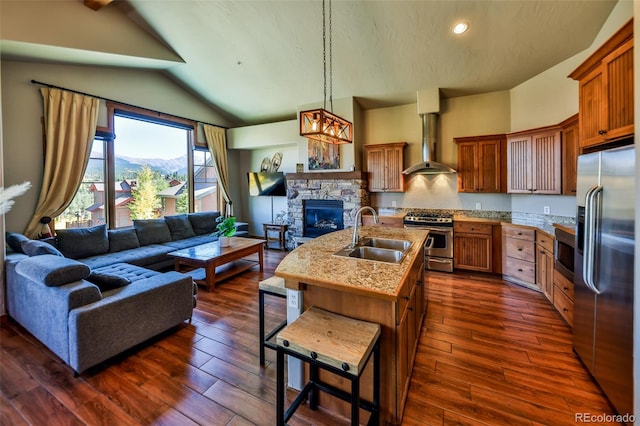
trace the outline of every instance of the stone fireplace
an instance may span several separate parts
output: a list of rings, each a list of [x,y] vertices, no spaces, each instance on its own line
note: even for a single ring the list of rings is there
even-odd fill
[[[344,229],[343,204],[343,200],[324,200],[310,199],[308,200],[303,200],[303,230],[302,235],[305,237],[316,237],[331,232]]]
[[[342,203],[342,226],[345,228],[354,227],[354,217],[357,210],[361,207],[370,205],[369,194],[367,188],[367,176],[365,172],[359,171],[355,172],[286,173],[288,205],[288,214],[290,221],[289,230],[297,237],[314,237],[314,235],[305,235],[305,200],[337,201]]]

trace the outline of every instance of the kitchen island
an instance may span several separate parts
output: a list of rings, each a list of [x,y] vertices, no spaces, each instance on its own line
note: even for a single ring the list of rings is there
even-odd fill
[[[422,322],[426,308],[426,301],[424,297],[424,244],[428,234],[426,230],[364,226],[360,228],[360,238],[372,237],[412,241],[411,245],[401,263],[390,263],[338,256],[334,254],[352,242],[353,229],[349,229],[324,235],[299,246],[285,257],[275,271],[275,275],[283,278],[288,289],[302,291],[302,310],[314,306],[349,317],[381,324],[381,424],[401,424],[402,417]],[[321,394],[320,402],[321,406],[348,416],[349,408],[343,401]],[[371,369],[368,365],[362,379],[361,390],[363,399],[371,400]],[[340,386],[345,385],[338,377],[332,378],[326,377],[327,373],[321,378]]]

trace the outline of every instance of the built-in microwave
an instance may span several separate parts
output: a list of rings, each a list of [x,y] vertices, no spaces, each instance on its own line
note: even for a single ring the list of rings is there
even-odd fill
[[[574,268],[575,234],[574,235],[559,228],[555,228],[555,258],[554,265],[556,270],[572,282],[573,282]]]

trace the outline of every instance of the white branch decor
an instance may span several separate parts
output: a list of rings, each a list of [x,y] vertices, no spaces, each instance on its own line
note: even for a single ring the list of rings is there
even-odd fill
[[[5,214],[10,210],[14,203],[13,199],[25,193],[29,189],[31,188],[31,183],[27,181],[20,184],[13,185],[7,188],[0,187],[0,214]]]

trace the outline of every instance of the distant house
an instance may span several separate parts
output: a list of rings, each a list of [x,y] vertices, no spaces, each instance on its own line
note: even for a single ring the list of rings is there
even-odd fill
[[[132,226],[132,222],[128,205],[133,200],[131,192],[132,186],[134,189],[138,182],[134,180],[123,180],[117,184],[115,205],[116,209],[115,215],[116,217],[116,223],[118,227]],[[103,183],[95,183],[90,186],[90,192],[93,193],[94,203],[85,210],[91,212],[91,225],[106,223],[105,216],[105,189]]]

